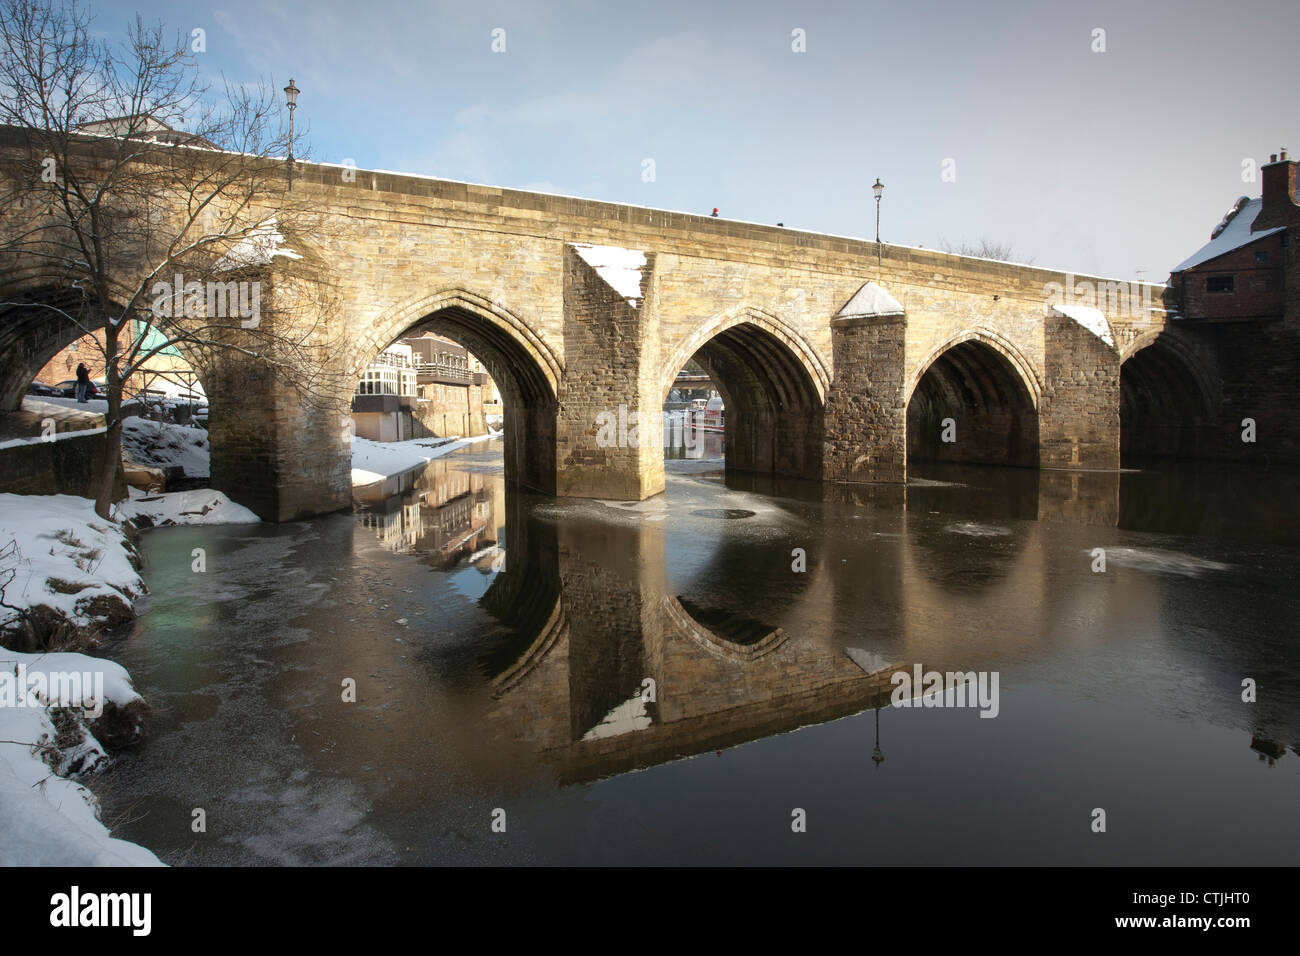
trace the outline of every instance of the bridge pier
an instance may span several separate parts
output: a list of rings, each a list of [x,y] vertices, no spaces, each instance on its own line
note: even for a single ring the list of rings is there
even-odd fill
[[[654,258],[651,254],[642,270],[641,295],[636,306],[605,281],[571,246],[565,245],[563,291],[565,374],[560,386],[556,433],[556,491],[557,495],[618,500],[641,500],[665,490],[662,440],[662,384],[658,381],[659,329],[651,286]]]
[[[298,392],[278,378],[273,369],[233,353],[217,355],[203,377],[208,389],[212,487],[269,521],[290,521],[351,508],[350,407],[347,396],[337,400],[335,409],[305,407]]]
[[[1044,381],[1039,403],[1039,465],[1044,468],[1073,467],[1108,469],[1120,467],[1120,358],[1115,348],[1071,318],[1053,312],[1044,319]]]
[[[906,482],[906,316],[899,312],[838,318],[831,321],[834,373],[826,404],[823,474],[826,480],[844,482]]]

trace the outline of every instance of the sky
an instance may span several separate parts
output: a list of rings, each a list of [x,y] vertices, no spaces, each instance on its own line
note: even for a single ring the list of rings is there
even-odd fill
[[[206,76],[283,87],[291,75],[301,92],[295,122],[306,128],[309,159],[696,213],[869,239],[875,236],[874,180],[883,181],[882,240],[933,249],[985,239],[1012,246],[1014,261],[1124,279],[1165,280],[1170,268],[1199,248],[1238,196],[1259,196],[1258,166],[1285,145],[1300,153],[1300,121],[1292,72],[1300,15],[1296,0],[1091,2],[750,2],[579,0],[436,2],[237,0],[216,3],[115,1],[92,4],[97,30],[116,38],[137,13],[189,35],[202,29],[205,50],[194,57]]]

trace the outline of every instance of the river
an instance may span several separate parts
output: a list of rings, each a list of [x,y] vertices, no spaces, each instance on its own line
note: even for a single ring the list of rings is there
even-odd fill
[[[701,863],[981,864],[1287,864],[1300,856],[1300,645],[1297,640],[1300,521],[1294,472],[1225,466],[1149,466],[1119,474],[917,465],[908,487],[724,481],[717,445],[695,454],[669,452],[667,492],[640,504],[548,499],[506,492],[498,444],[485,443],[432,462],[423,471],[359,491],[355,513],[280,525],[173,528],[143,534],[148,594],[132,631],[108,647],[155,709],[147,738],[94,784],[116,836],[143,843],[170,864]],[[916,669],[995,675],[996,706],[891,706],[892,674]],[[206,572],[192,571],[192,549],[206,549]]]

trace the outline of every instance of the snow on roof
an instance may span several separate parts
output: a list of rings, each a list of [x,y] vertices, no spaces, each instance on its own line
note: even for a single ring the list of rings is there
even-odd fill
[[[1071,304],[1058,304],[1052,306],[1053,311],[1071,319],[1101,339],[1104,343],[1113,348],[1115,344],[1109,325],[1103,313],[1098,309],[1094,307]]]
[[[864,284],[834,317],[839,319],[904,314],[904,308],[900,302],[872,280]]]
[[[277,220],[272,217],[251,230],[247,236],[234,244],[226,255],[217,261],[214,268],[219,272],[247,266],[257,266],[268,265],[275,256],[282,256],[293,259],[303,259],[301,255],[284,246],[285,236],[278,231]]]
[[[635,307],[641,294],[642,269],[647,261],[644,252],[617,247],[582,243],[571,243],[572,247],[585,262],[598,272],[603,280]]]
[[[1204,263],[1260,239],[1282,231],[1284,226],[1252,233],[1250,229],[1262,205],[1262,200],[1258,198],[1243,203],[1239,200],[1236,206],[1214,232],[1210,241],[1190,257],[1172,269],[1173,274]]]

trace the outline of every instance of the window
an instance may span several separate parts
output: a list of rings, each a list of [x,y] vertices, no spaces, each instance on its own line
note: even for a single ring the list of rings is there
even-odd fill
[[[1206,280],[1206,293],[1229,294],[1234,292],[1234,282],[1235,276],[1231,275],[1224,276],[1209,276]]]
[[[1264,264],[1268,262],[1269,257],[1267,251],[1263,250],[1255,251],[1255,264]]]

